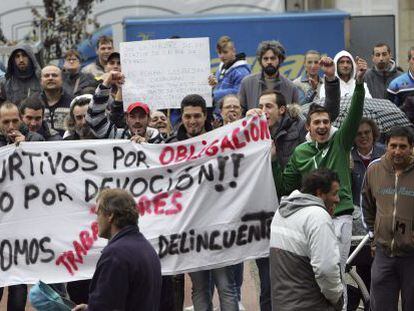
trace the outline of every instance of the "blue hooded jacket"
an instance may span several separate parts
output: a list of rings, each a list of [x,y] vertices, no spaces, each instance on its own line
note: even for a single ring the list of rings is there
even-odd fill
[[[217,104],[220,99],[229,94],[238,94],[240,88],[241,82],[243,78],[251,73],[251,67],[245,59],[245,53],[241,53],[236,55],[236,61],[227,68],[223,63],[220,63],[215,75],[218,82],[213,91],[213,95],[214,101]]]

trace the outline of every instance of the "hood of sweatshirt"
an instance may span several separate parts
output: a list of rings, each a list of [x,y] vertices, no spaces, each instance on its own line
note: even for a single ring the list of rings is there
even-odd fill
[[[218,71],[221,72],[221,71],[225,71],[229,72],[229,71],[234,69],[238,67],[245,67],[250,70],[250,64],[246,61],[246,57],[245,53],[239,53],[238,55],[237,53],[235,60],[225,65],[221,62],[219,65]]]
[[[356,74],[355,70],[356,68],[356,64],[354,59],[352,55],[348,52],[344,50],[342,50],[336,54],[334,58],[335,70],[335,75],[339,78],[341,82],[349,83],[354,80],[355,80],[355,74]],[[343,81],[339,76],[338,73],[338,62],[340,58],[344,57],[344,56],[349,58],[351,60],[353,68],[352,67],[351,78],[348,82]]]
[[[282,197],[278,210],[280,215],[285,218],[286,218],[294,214],[298,211],[310,206],[318,206],[326,210],[325,204],[322,199],[313,195],[303,193],[298,190],[294,190],[289,196]]]
[[[23,79],[28,79],[35,75],[39,78],[41,69],[38,63],[30,46],[26,45],[17,45],[13,50],[10,55],[7,68],[5,75],[7,80],[14,76]],[[19,70],[16,65],[14,60],[15,54],[19,51],[24,51],[28,56],[30,60],[28,68],[24,71]]]

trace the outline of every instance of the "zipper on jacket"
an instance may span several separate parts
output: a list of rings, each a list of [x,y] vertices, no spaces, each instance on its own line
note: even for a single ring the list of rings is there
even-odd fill
[[[398,188],[397,190],[398,184],[398,175],[399,174],[395,173],[395,185],[394,200],[393,205],[394,209],[393,211],[392,230],[393,236],[391,242],[391,255],[392,257],[394,252],[395,236],[395,222],[397,205],[398,193]]]

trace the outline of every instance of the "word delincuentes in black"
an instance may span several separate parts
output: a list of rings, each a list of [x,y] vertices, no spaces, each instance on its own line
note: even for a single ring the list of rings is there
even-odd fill
[[[274,212],[265,212],[261,212],[246,214],[240,220],[244,223],[235,229],[221,231],[217,230],[201,232],[197,232],[193,229],[179,234],[173,234],[168,237],[161,235],[158,241],[159,248],[158,253],[160,258],[170,255],[177,255],[192,252],[199,252],[203,250],[212,250],[210,251],[220,250],[237,246],[242,246],[253,242],[265,239],[270,239],[270,225]]]
[[[40,239],[32,238],[34,239],[13,240],[9,240],[5,239],[0,241],[0,270],[5,271],[9,270],[12,266],[36,264],[38,261],[45,263],[51,262],[55,257],[55,253],[48,245],[51,241],[50,237],[44,237]]]

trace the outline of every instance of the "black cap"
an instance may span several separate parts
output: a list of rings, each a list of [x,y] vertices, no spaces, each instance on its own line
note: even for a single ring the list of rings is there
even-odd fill
[[[116,58],[120,59],[120,53],[118,52],[113,52],[108,56],[108,60],[109,62],[112,58]]]

